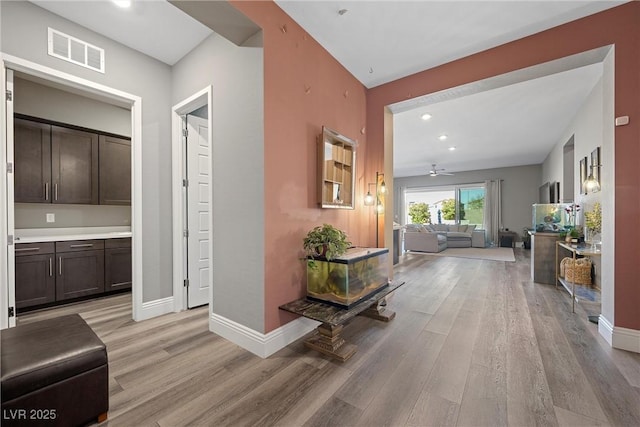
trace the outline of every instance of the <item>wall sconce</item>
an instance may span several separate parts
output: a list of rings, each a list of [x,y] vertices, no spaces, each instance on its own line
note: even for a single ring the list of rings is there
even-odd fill
[[[594,168],[600,168],[601,166],[600,164],[594,165],[593,163],[590,167],[590,172],[588,177],[583,184],[586,191],[591,192],[596,192],[601,190],[601,186],[598,179],[595,178],[594,173]]]

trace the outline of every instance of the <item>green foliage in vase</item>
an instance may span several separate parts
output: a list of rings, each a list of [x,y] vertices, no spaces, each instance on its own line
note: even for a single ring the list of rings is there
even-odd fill
[[[585,224],[588,228],[590,230],[596,233],[600,233],[602,226],[602,215],[601,204],[597,201],[591,211],[586,211],[584,215],[585,217]]]

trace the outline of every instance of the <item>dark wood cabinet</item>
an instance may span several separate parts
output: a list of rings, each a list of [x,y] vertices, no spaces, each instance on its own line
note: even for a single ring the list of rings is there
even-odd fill
[[[14,198],[15,202],[30,203],[51,203],[51,125],[19,119],[15,119],[14,124]]]
[[[99,135],[99,194],[100,204],[119,205],[131,205],[131,140],[109,136]]]
[[[15,202],[26,203],[94,204],[131,205],[131,139],[102,134],[82,128],[63,126],[27,116],[19,116],[14,119],[14,149],[15,167],[14,184]]]
[[[132,263],[131,240],[129,237],[124,239],[112,239],[105,241],[105,292],[114,291],[124,289],[131,289],[132,281]]]
[[[52,163],[53,203],[84,204],[98,204],[99,200],[98,171],[99,147],[97,134],[58,126],[51,126]]]
[[[37,243],[35,244],[17,244],[15,248],[15,300],[17,309],[37,305],[45,304],[55,301],[56,295],[56,285],[54,267],[54,243]]]
[[[83,240],[16,244],[15,271],[16,309],[21,309],[116,291],[130,290],[132,285],[132,265],[131,238]]]
[[[56,242],[57,273],[56,280],[56,301],[86,296],[104,292],[104,240],[83,240],[81,241],[74,241]]]

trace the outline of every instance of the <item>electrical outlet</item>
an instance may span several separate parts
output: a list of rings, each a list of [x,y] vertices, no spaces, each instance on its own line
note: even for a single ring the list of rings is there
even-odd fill
[[[54,223],[55,221],[55,214],[53,213],[47,213],[46,216],[46,222],[49,223]]]

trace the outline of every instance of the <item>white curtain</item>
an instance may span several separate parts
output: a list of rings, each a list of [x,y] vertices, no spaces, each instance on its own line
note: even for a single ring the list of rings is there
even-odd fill
[[[396,192],[397,196],[395,198],[396,204],[396,208],[394,218],[395,222],[401,225],[406,225],[406,209],[405,205],[406,201],[405,193],[406,191],[406,187],[398,187],[398,191]]]
[[[502,209],[501,192],[501,180],[487,180],[485,183],[485,192],[484,217],[484,229],[486,230],[487,236],[492,245],[498,245],[498,233],[502,226],[502,220],[501,213]]]

